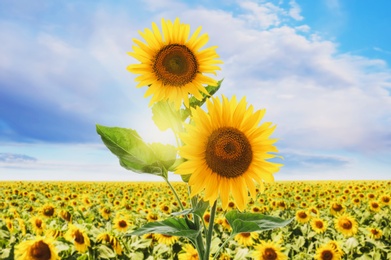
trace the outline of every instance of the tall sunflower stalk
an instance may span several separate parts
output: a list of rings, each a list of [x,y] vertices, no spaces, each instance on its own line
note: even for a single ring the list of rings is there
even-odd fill
[[[204,74],[215,74],[221,63],[214,47],[203,48],[208,41],[208,34],[200,34],[201,26],[190,36],[190,25],[181,23],[178,18],[173,22],[162,19],[162,30],[153,22],[151,28],[139,33],[145,42],[134,39],[133,51],[128,54],[140,62],[127,66],[129,71],[136,74],[137,87],[148,87],[144,97],[150,97],[154,123],[163,131],[171,128],[177,140],[177,147],[159,143],[146,144],[135,130],[123,128],[97,125],[97,131],[108,148],[119,158],[121,166],[134,172],[152,174],[160,176],[165,180],[175,195],[182,210],[162,221],[151,222],[135,230],[127,235],[142,235],[148,233],[156,233],[165,235],[185,237],[191,241],[198,253],[198,259],[209,260],[217,207],[218,203],[226,213],[225,216],[232,229],[231,235],[214,254],[214,258],[218,257],[220,250],[227,244],[228,240],[243,232],[263,231],[285,226],[291,221],[255,213],[244,213],[250,196],[254,200],[257,194],[256,183],[263,189],[263,182],[274,182],[273,175],[282,165],[268,160],[277,156],[276,139],[270,138],[275,128],[270,122],[260,124],[266,110],[255,110],[253,106],[248,104],[244,97],[238,101],[235,95],[230,99],[223,95],[221,98],[212,96],[218,91],[222,83]],[[168,179],[168,171],[179,174],[188,185],[192,208],[184,209],[180,198]],[[208,228],[202,224],[203,213],[210,208],[210,222]],[[234,201],[239,211],[227,211],[230,198]]]

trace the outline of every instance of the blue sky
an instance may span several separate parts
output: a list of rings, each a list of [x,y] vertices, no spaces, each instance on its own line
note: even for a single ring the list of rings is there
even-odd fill
[[[208,1],[151,0],[119,1],[53,1],[5,0],[0,2],[0,119],[0,180],[122,180],[126,181],[161,180],[157,177],[129,172],[120,167],[116,158],[103,145],[95,130],[95,124],[133,128],[148,142],[173,142],[172,134],[159,132],[152,121],[147,99],[142,98],[146,88],[136,89],[135,76],[126,71],[126,65],[137,62],[125,53],[132,49],[132,38],[141,38],[136,31],[150,28],[153,21],[159,24],[162,17],[173,20],[177,17],[191,25],[192,31],[202,25],[202,32],[210,34],[208,46],[218,45],[217,51],[224,63],[215,79],[225,78],[219,94],[243,96],[258,109],[267,108],[265,119],[278,125],[274,137],[279,138],[278,147],[286,165],[275,176],[276,180],[367,179],[391,179],[391,37],[391,17],[386,13],[391,7],[389,0],[370,1],[306,0],[254,1],[250,0]],[[179,180],[178,176],[170,175],[171,180]]]

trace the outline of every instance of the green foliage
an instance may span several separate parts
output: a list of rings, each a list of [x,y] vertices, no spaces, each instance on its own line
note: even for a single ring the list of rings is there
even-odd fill
[[[175,109],[174,104],[167,101],[159,101],[152,106],[152,114],[153,114],[152,118],[157,127],[162,131],[165,131],[170,128],[175,132],[179,133],[182,129],[182,122],[181,113],[180,111]]]
[[[164,145],[159,143],[149,144],[145,143],[135,130],[131,129],[116,127],[109,127],[98,125],[96,125],[97,133],[101,136],[102,140],[109,150],[119,158],[120,165],[126,169],[138,173],[146,173],[161,176],[166,179],[167,177],[167,170],[175,163],[177,150],[173,145]]]
[[[195,230],[190,227],[188,221],[183,218],[169,218],[162,221],[150,222],[146,224],[142,227],[134,231],[127,235],[136,235],[140,236],[149,233],[155,233],[174,236],[185,237],[189,239],[194,242],[201,231]]]
[[[199,100],[192,96],[193,97],[189,98],[189,105],[194,108],[202,106],[206,101],[207,99],[213,95],[220,89],[223,79],[219,81],[218,82],[217,86],[210,86],[210,85],[206,87],[205,88],[209,94],[210,95],[207,95],[203,93],[200,93],[203,95],[203,99],[201,100]]]
[[[286,220],[276,217],[269,216],[256,213],[241,213],[237,211],[230,211],[225,216],[227,220],[231,226],[233,231],[233,234],[237,234],[245,232],[265,231],[283,227],[289,224],[294,218]]]

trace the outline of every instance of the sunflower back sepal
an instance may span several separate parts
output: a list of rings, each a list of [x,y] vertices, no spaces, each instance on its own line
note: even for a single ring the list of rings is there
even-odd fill
[[[269,216],[257,213],[243,213],[233,210],[228,212],[225,216],[232,229],[232,234],[237,234],[246,232],[250,232],[265,231],[283,227],[291,223],[294,218],[286,220],[277,217]]]
[[[145,173],[160,176],[166,179],[167,177],[167,169],[171,167],[175,163],[177,151],[175,147],[171,145],[166,145],[158,143],[149,144],[145,143],[136,131],[132,129],[116,127],[108,127],[100,125],[96,125],[97,132],[101,137],[102,141],[111,152],[118,157],[121,166],[128,170],[138,173]]]
[[[154,233],[172,236],[185,237],[195,243],[196,239],[200,232],[201,231],[191,228],[185,218],[168,218],[162,221],[150,222],[128,234],[125,234],[125,237],[127,237],[135,235],[139,236],[150,233]]]
[[[205,88],[208,93],[208,95],[204,93],[201,93],[203,97],[202,100],[199,100],[193,96],[189,98],[189,105],[194,108],[202,106],[206,101],[208,98],[212,96],[220,89],[223,79],[219,81],[218,81],[216,86],[207,85]]]

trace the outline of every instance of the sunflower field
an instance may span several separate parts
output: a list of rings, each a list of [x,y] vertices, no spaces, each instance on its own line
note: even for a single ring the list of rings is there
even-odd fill
[[[155,182],[151,183],[81,182],[0,182],[0,259],[197,259],[197,252],[189,241],[181,237],[156,234],[148,234],[141,236],[129,235],[130,232],[146,223],[163,220],[179,210],[178,202],[166,183]],[[320,182],[278,182],[266,184],[264,192],[259,192],[255,200],[251,200],[245,211],[285,218],[296,218],[286,227],[263,232],[241,233],[227,243],[215,259],[261,259],[265,260],[298,259],[391,259],[391,181],[324,181]],[[217,248],[226,240],[230,233],[230,226],[220,205],[218,204],[210,254],[216,255]],[[179,194],[182,204],[186,208],[190,207],[187,187],[184,183],[172,183]],[[203,222],[207,227],[209,222],[209,212],[205,212]],[[236,208],[233,200],[229,202],[228,211]]]

